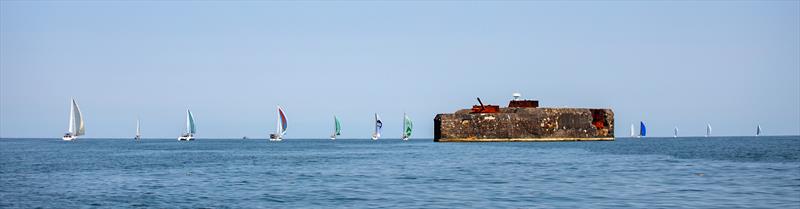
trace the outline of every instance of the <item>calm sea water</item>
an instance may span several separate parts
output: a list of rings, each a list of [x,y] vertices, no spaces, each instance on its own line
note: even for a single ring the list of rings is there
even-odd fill
[[[201,139],[191,142],[179,142],[173,139],[146,139],[140,143],[118,139],[80,139],[74,142],[65,142],[58,139],[0,139],[0,208],[33,208],[137,207],[170,208],[178,207],[247,208],[486,208],[508,207],[677,208],[728,208],[745,207],[774,208],[800,208],[800,136],[787,137],[748,137],[619,139],[613,142],[515,143],[434,143],[429,140],[402,141],[389,139],[374,142],[370,140],[288,140],[278,143],[269,143],[265,140]]]

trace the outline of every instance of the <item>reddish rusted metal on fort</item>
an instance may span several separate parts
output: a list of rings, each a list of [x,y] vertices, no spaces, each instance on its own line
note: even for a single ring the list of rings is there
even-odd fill
[[[511,102],[510,100],[508,107],[511,108],[535,108],[539,107],[539,103],[538,100],[512,100]]]
[[[496,113],[500,111],[499,105],[484,105],[479,97],[477,99],[480,105],[473,105],[472,110],[471,108],[471,113]]]
[[[499,112],[500,108],[499,105],[486,105],[482,106],[478,105],[473,105],[472,110],[471,108],[471,113],[495,113]]]

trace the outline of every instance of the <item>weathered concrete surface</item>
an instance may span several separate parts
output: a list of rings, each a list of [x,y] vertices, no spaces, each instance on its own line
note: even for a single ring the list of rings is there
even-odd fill
[[[585,141],[614,140],[614,126],[613,111],[609,109],[567,108],[501,108],[500,113],[470,113],[469,109],[460,110],[452,114],[438,114],[434,120],[434,141],[439,142],[501,142],[524,141]]]

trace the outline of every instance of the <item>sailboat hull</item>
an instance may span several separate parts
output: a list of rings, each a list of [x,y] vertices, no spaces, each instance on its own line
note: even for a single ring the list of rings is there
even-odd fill
[[[282,141],[282,137],[276,134],[270,134],[269,142],[270,141]]]
[[[66,135],[62,137],[62,140],[67,141],[71,141],[77,138],[78,137],[70,135]]]
[[[194,139],[195,138],[191,135],[187,136],[182,136],[178,137],[178,140],[181,141],[193,141]]]

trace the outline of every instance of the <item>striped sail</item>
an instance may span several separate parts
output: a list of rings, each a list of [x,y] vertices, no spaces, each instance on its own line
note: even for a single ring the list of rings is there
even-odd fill
[[[280,123],[280,128],[278,132],[281,135],[279,136],[283,136],[286,132],[288,125],[287,119],[282,107],[278,106],[278,110]]]

